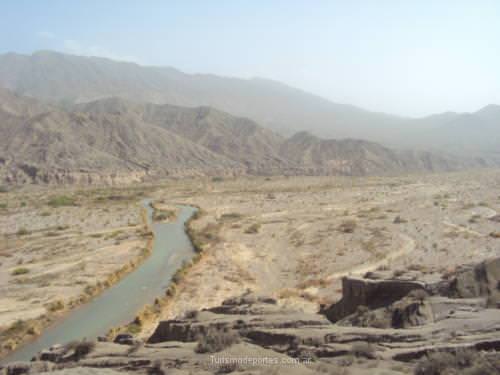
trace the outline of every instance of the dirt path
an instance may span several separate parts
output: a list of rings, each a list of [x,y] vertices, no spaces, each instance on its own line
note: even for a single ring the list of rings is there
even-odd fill
[[[382,259],[372,262],[354,267],[348,270],[344,271],[337,272],[328,276],[327,279],[329,281],[351,275],[355,275],[364,274],[364,273],[374,271],[380,267],[388,265],[393,261],[403,256],[407,255],[415,249],[415,241],[410,237],[403,234],[398,235],[403,239],[404,243],[399,250],[390,253]]]

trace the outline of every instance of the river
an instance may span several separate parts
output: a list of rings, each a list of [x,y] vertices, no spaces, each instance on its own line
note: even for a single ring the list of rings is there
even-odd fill
[[[152,223],[152,210],[149,199],[142,202],[148,212],[148,219],[151,223],[154,234],[153,250],[150,256],[135,270],[126,276],[120,281],[94,298],[89,302],[71,311],[68,315],[45,330],[36,340],[21,347],[5,358],[2,362],[23,361],[30,360],[36,353],[53,345],[86,338],[94,339],[100,335],[104,335],[110,328],[126,324],[133,320],[139,310],[145,305],[153,302],[156,297],[163,296],[170,282],[173,275],[182,265],[184,261],[189,261],[195,253],[193,246],[185,231],[184,223],[196,212],[196,208],[188,206],[181,206],[175,222],[169,223]]]

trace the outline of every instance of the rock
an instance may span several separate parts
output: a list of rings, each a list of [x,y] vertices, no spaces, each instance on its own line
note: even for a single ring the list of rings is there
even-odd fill
[[[335,322],[346,317],[355,312],[358,306],[366,306],[371,310],[382,307],[385,307],[402,298],[410,292],[414,290],[425,290],[425,284],[415,281],[391,280],[373,280],[344,277],[342,280],[342,299],[338,302],[322,310],[322,312],[330,321]]]
[[[495,222],[500,222],[500,214],[497,214],[493,216],[488,219]]]
[[[448,285],[448,289],[443,291],[447,296],[458,298],[467,298],[486,297],[489,306],[497,307],[500,302],[500,257],[484,261],[474,266],[467,267],[457,272]]]
[[[393,304],[390,310],[392,311],[391,324],[392,328],[408,328],[416,326],[420,326],[431,323],[434,321],[433,313],[431,304],[426,301],[420,301],[411,297],[407,297]]]
[[[54,369],[54,365],[52,363],[41,361],[35,362],[16,362],[8,364],[3,370],[3,372],[0,371],[1,374],[6,375],[12,375],[33,374],[37,374],[43,372],[50,371]]]
[[[125,345],[133,345],[136,341],[132,335],[131,334],[121,333],[123,334],[118,334],[115,338],[113,342],[118,344]]]

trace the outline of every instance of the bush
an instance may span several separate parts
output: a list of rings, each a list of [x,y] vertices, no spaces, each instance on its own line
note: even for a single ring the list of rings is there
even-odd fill
[[[58,301],[51,302],[47,307],[47,309],[51,312],[55,312],[64,309],[65,306],[63,301],[61,300],[56,300]]]
[[[8,192],[8,188],[5,186],[1,185],[0,188],[0,193],[6,193]]]
[[[401,216],[396,216],[394,220],[393,221],[394,225],[395,224],[407,223],[407,220],[400,217]]]
[[[21,228],[15,233],[19,236],[21,236],[30,234],[30,232],[25,228]]]
[[[78,360],[86,356],[92,352],[95,348],[97,344],[93,341],[88,341],[84,339],[85,340],[79,341],[74,341],[67,344],[66,344],[64,348],[67,354],[70,350],[74,352],[74,357]]]
[[[255,234],[259,232],[261,226],[262,225],[258,223],[254,223],[245,230],[245,233],[250,234]]]
[[[74,206],[75,204],[75,199],[72,197],[61,195],[62,196],[57,196],[53,197],[48,201],[48,205],[55,208],[57,207],[70,206]]]
[[[30,272],[29,269],[22,267],[18,268],[17,268],[12,271],[11,275],[14,276],[22,275],[26,274]]]
[[[357,226],[357,224],[355,220],[344,220],[339,227],[339,229],[341,232],[348,233],[353,233]]]
[[[197,346],[195,350],[198,353],[213,353],[221,351],[239,342],[239,337],[237,333],[230,329],[226,327],[210,327],[205,335],[199,337]]]

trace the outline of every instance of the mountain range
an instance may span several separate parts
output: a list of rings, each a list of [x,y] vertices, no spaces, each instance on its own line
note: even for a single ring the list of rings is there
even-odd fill
[[[260,79],[247,80],[206,75],[190,75],[171,68],[147,67],[95,57],[85,57],[42,51],[29,56],[10,53],[0,56],[0,169],[0,177],[8,182],[92,182],[102,180],[113,182],[139,180],[152,176],[264,174],[334,174],[357,175],[453,170],[467,167],[496,165],[500,160],[500,106],[490,105],[473,114],[446,113],[419,119],[412,119],[371,112],[352,106],[335,103],[277,82]]]

